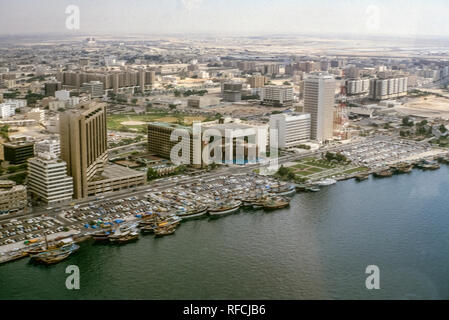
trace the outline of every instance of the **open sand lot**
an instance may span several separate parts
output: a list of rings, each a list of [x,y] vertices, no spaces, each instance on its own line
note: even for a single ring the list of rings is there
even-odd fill
[[[449,120],[449,99],[444,98],[431,95],[430,96],[415,98],[410,100],[401,106],[395,107],[396,111],[403,114],[413,116],[433,118],[437,118],[440,117],[444,119]]]

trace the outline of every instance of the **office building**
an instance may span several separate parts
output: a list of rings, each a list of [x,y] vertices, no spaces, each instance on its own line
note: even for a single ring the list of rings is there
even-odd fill
[[[370,83],[370,79],[350,79],[345,81],[346,94],[349,95],[358,95],[367,94],[369,93]]]
[[[220,103],[220,98],[216,97],[200,96],[192,96],[190,97],[189,97],[187,102],[187,106],[193,108],[204,108],[216,106]]]
[[[7,180],[0,180],[0,214],[11,213],[19,211],[24,209],[27,205],[27,191],[25,186],[21,185],[16,185],[15,181]]]
[[[324,73],[316,73],[312,74],[304,80],[304,106],[303,111],[311,115],[311,140],[324,141],[333,137],[333,121],[336,85],[335,79],[331,75]]]
[[[292,106],[293,102],[293,87],[289,86],[277,86],[271,85],[269,86],[264,86],[262,89],[262,100],[264,105],[268,105],[276,107],[285,107]]]
[[[24,163],[30,158],[34,157],[34,143],[30,142],[18,142],[14,143],[4,143],[3,146],[4,155],[4,159],[10,163],[15,165]]]
[[[36,143],[35,146],[35,154],[45,153],[53,155],[59,158],[61,153],[60,148],[60,143],[59,139],[53,139],[51,140],[44,140]]]
[[[225,101],[230,102],[236,102],[241,101],[242,91],[242,84],[240,83],[224,83],[222,88],[223,98]]]
[[[53,154],[43,152],[38,154],[35,158],[28,159],[28,189],[31,194],[35,198],[50,204],[58,203],[71,200],[73,195],[73,178],[67,175],[67,164],[63,160],[59,159]]]
[[[185,150],[189,150],[189,156],[183,155],[180,153],[181,157],[185,156],[185,161],[189,161],[189,163],[194,165],[194,143],[192,127],[183,126],[175,124],[166,123],[158,122],[153,122],[148,124],[148,152],[170,160],[170,155],[173,147],[177,145],[182,140],[176,141],[171,141],[170,137],[173,131],[179,129],[184,130],[189,133],[190,140],[186,141],[183,141]],[[197,159],[201,159],[201,150],[197,150],[198,154],[196,155]],[[200,164],[196,164],[196,166],[201,166]]]
[[[91,95],[91,98],[99,98],[103,96],[104,95],[103,84],[102,82],[98,81],[91,81],[87,83],[83,83],[81,89],[82,91],[87,93]]]
[[[100,103],[88,103],[86,104],[81,104],[78,110],[69,110],[60,116],[60,135],[61,157],[67,164],[67,171],[69,176],[73,177],[74,193],[74,198],[79,199],[111,191],[116,191],[137,186],[142,185],[146,182],[146,176],[144,172],[138,172],[127,168],[121,169],[120,166],[108,164],[107,137],[106,104]]]
[[[66,101],[70,99],[70,92],[66,90],[59,90],[55,92],[55,98],[61,101]]]
[[[408,85],[408,77],[392,77],[394,78],[370,79],[370,93],[369,97],[374,100],[379,100],[392,99],[402,97],[407,95]]]
[[[55,96],[56,91],[62,90],[61,89],[62,87],[61,82],[47,82],[49,83],[45,83],[44,88],[46,97],[47,96]]]
[[[267,82],[267,78],[265,76],[257,75],[255,76],[251,76],[253,77],[248,78],[248,83],[249,83],[251,88],[259,88],[263,87],[266,83]]]
[[[107,143],[106,104],[82,104],[79,110],[68,110],[60,116],[60,138],[61,158],[67,163],[68,175],[73,177],[74,191],[74,198],[77,199],[87,197],[88,183],[92,179],[103,170],[105,165],[108,160]]]
[[[299,145],[309,140],[310,140],[311,130],[311,118],[310,114],[304,113],[283,113],[281,114],[275,114],[270,116],[270,130],[278,130],[278,147],[284,149],[294,147]]]
[[[14,106],[8,103],[1,103],[0,106],[0,117],[3,119],[5,119],[15,115],[15,110]]]

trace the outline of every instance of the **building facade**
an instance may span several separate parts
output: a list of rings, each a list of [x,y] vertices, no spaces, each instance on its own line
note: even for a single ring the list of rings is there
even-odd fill
[[[28,160],[28,190],[34,197],[43,201],[48,204],[59,203],[71,200],[73,195],[73,178],[67,175],[67,163],[57,158],[54,154],[46,153],[39,153],[37,157]]]
[[[293,88],[290,86],[276,86],[264,86],[262,89],[262,96],[263,104],[272,106],[277,107],[287,107],[292,106],[293,102]]]
[[[10,163],[15,165],[25,163],[29,158],[34,157],[34,143],[30,142],[18,142],[14,143],[3,143],[4,155],[4,159]]]
[[[310,114],[311,118],[311,140],[324,141],[333,137],[334,109],[336,84],[335,79],[331,75],[323,73],[314,73],[304,80],[304,106],[303,111]]]
[[[6,180],[0,180],[0,214],[3,214],[12,212],[16,212],[24,209],[27,205],[27,191],[25,186],[21,185],[16,185],[14,181]]]
[[[287,114],[276,114],[270,116],[270,130],[278,130],[278,148],[284,149],[294,147],[304,143],[305,142],[310,140],[311,132],[311,119],[310,114],[304,113],[291,113]]]
[[[67,163],[68,173],[73,178],[74,190],[74,198],[78,199],[83,198],[88,196],[88,181],[92,179],[103,170],[105,165],[108,160],[107,141],[106,104],[86,104],[81,106],[79,110],[68,110],[60,116],[60,138],[61,158]]]

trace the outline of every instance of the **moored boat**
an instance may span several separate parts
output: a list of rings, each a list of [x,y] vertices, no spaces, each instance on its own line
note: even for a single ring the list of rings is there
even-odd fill
[[[208,209],[208,213],[212,216],[218,216],[226,214],[234,213],[234,212],[238,211],[242,203],[240,200],[233,200],[235,201],[230,201],[225,203],[221,203]]]

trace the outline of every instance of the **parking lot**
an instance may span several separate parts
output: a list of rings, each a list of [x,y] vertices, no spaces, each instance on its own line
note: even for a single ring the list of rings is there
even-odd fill
[[[412,141],[407,141],[399,139],[392,139],[391,137],[387,138],[383,138],[375,138],[367,139],[364,143],[340,149],[340,152],[356,164],[365,166],[374,167],[387,163],[399,161],[415,156],[429,152],[434,150],[428,143],[420,143]]]
[[[55,233],[65,231],[64,223],[48,216],[17,219],[12,219],[7,222],[0,225],[0,245],[4,245],[38,238]]]

